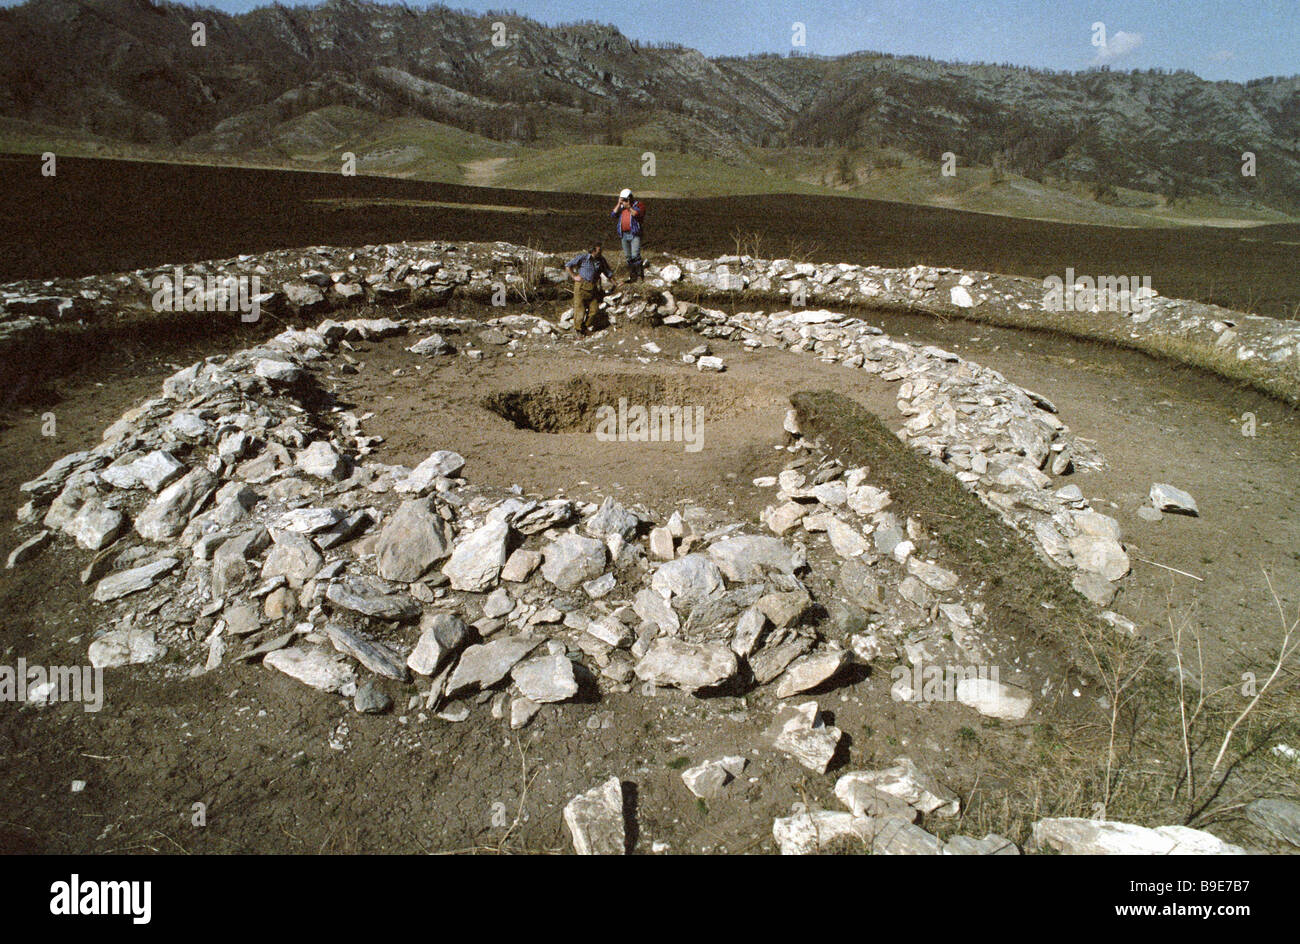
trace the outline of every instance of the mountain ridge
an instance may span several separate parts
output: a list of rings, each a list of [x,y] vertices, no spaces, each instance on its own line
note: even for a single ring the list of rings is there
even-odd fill
[[[289,123],[336,105],[385,118],[418,117],[508,144],[546,146],[640,142],[651,127],[666,145],[738,165],[752,161],[751,150],[796,147],[841,151],[845,167],[895,152],[937,162],[950,151],[960,167],[980,165],[1024,176],[1088,183],[1103,200],[1128,187],[1178,199],[1201,193],[1235,205],[1296,211],[1300,195],[1300,76],[1242,83],[1205,81],[1188,72],[1054,72],[1007,65],[949,63],[864,51],[836,57],[760,55],[710,58],[686,46],[640,44],[611,26],[586,22],[551,27],[512,13],[474,14],[438,7],[414,9],[355,0],[332,0],[315,7],[263,6],[238,15],[145,0],[33,0],[0,12],[0,117],[72,129],[123,142],[218,155],[245,154],[276,140]],[[1257,176],[1241,175],[1244,151],[1255,154]],[[191,44],[194,22],[204,23],[206,45]],[[493,46],[493,23],[504,23],[505,46]]]

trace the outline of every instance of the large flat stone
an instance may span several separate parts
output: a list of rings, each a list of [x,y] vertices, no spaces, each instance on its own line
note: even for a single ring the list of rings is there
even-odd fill
[[[387,592],[383,587],[370,580],[360,577],[350,577],[330,584],[326,592],[326,598],[338,607],[373,618],[399,622],[412,621],[420,617],[422,611],[419,603],[406,593]]]
[[[1033,701],[1031,694],[1024,689],[989,678],[959,678],[956,687],[956,697],[959,702],[976,710],[983,715],[1009,721],[1021,720],[1028,715]]]
[[[326,623],[326,633],[337,650],[351,656],[375,674],[405,682],[409,677],[409,673],[400,654],[384,643],[367,638],[336,621]]]
[[[452,589],[473,592],[480,592],[492,588],[497,582],[508,555],[509,524],[496,521],[485,524],[457,541],[442,571],[450,580]]]
[[[93,594],[95,600],[99,602],[108,602],[150,588],[179,564],[176,558],[165,557],[141,566],[107,576],[98,583]]]
[[[146,539],[160,542],[176,537],[182,532],[192,516],[215,490],[219,482],[214,474],[204,467],[194,469],[159,493],[140,513],[135,522],[135,530]]]
[[[606,565],[607,551],[606,545],[600,540],[573,534],[564,534],[543,549],[542,577],[562,590],[572,590],[603,573]]]
[[[464,692],[490,688],[506,678],[514,667],[518,663],[541,644],[543,638],[535,636],[513,636],[492,640],[486,643],[470,646],[463,651],[447,683],[445,691],[448,697],[454,697]]]
[[[356,676],[352,669],[338,656],[317,648],[288,647],[267,653],[263,659],[263,664],[279,671],[311,687],[322,691],[341,694],[350,697],[356,691]]]
[[[1049,850],[1066,855],[1245,855],[1245,849],[1222,841],[1210,833],[1183,826],[1166,826],[1151,828],[1125,823],[1077,818],[1047,818],[1033,823],[1031,845],[1037,850]]]
[[[589,791],[575,797],[564,807],[563,819],[571,834],[575,852],[580,855],[625,855],[627,839],[622,784],[618,777],[611,778]]]
[[[510,670],[513,681],[523,696],[537,703],[544,703],[565,701],[577,694],[579,686],[575,677],[573,662],[562,652],[525,660]]]
[[[661,638],[654,641],[645,655],[635,666],[635,674],[642,680],[662,686],[676,687],[691,692],[714,687],[733,677],[739,669],[738,657],[728,648],[722,644],[692,643],[670,638]]]
[[[443,521],[429,501],[416,499],[404,501],[386,522],[380,532],[376,548],[378,574],[385,579],[406,582],[415,581],[436,562],[448,556],[450,548]]]
[[[795,568],[796,560],[793,550],[777,537],[742,535],[718,540],[708,548],[708,555],[728,579],[740,582],[750,582],[760,580],[770,571],[793,575]]]

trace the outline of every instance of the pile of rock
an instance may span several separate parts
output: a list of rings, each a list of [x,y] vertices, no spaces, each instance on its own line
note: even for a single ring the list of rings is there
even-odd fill
[[[442,305],[455,292],[493,301],[535,297],[540,286],[564,289],[568,277],[546,253],[507,243],[455,244],[434,241],[348,248],[322,247],[277,251],[175,267],[143,269],[117,275],[0,284],[0,343],[58,322],[92,322],[125,310],[151,307],[157,278],[197,277],[206,280],[257,276],[265,289],[256,298],[262,311],[315,317],[361,304],[393,304],[414,307]],[[674,257],[647,272],[646,285],[661,290],[656,296],[610,296],[624,318],[682,324],[691,306],[672,294],[750,291],[798,301],[801,306],[895,305],[944,315],[973,311],[990,320],[1044,307],[1044,289],[1041,281],[919,265],[901,270],[845,263],[823,264],[732,255],[709,259]],[[1091,331],[1105,325],[1116,342],[1142,344],[1167,337],[1182,347],[1213,353],[1231,363],[1251,365],[1284,396],[1295,398],[1293,379],[1300,364],[1300,325],[1183,300],[1163,298],[1150,289],[1139,289],[1142,303],[1114,312],[1098,304],[1078,317],[1088,319]],[[194,309],[232,318],[204,295]],[[1133,302],[1123,291],[1120,302]]]
[[[827,609],[829,632],[863,663],[901,658],[914,666],[988,665],[993,655],[982,638],[984,610],[978,587],[966,586],[955,572],[936,559],[938,546],[915,517],[899,518],[889,491],[869,484],[869,468],[846,468],[817,444],[796,436],[788,450],[795,456],[779,474],[754,480],[756,487],[777,487],[775,501],[761,513],[761,521],[775,534],[792,539],[810,563],[813,572],[832,576],[833,593],[821,599]],[[801,666],[799,676],[833,675],[840,670],[828,653]],[[995,694],[1007,695],[1004,708],[1015,694],[1022,718],[1031,700],[1014,686],[1004,685]],[[971,699],[971,706],[985,712],[993,700]],[[777,694],[797,694],[793,681],[785,681]],[[787,430],[796,432],[795,419],[787,416]],[[921,692],[900,692],[902,698],[921,697]]]
[[[648,285],[668,287],[680,285],[709,293],[753,292],[798,300],[805,306],[892,305],[944,315],[978,310],[977,317],[998,322],[1017,312],[1042,310],[1047,302],[1042,281],[921,265],[900,269],[842,263],[827,264],[731,255],[710,259],[678,258],[648,275]],[[1148,286],[1131,293],[1126,289],[1116,294],[1114,310],[1107,298],[1078,313],[1094,332],[1102,328],[1122,344],[1164,338],[1225,355],[1238,363],[1252,363],[1267,375],[1281,376],[1300,367],[1300,327],[1292,323],[1242,313],[1187,300],[1164,298]],[[1282,385],[1283,395],[1295,397],[1294,385]]]
[[[728,313],[696,306],[685,319],[706,337],[725,337],[752,347],[775,347],[814,354],[824,361],[870,372],[898,386],[897,405],[905,420],[898,436],[947,469],[1012,526],[1029,538],[1050,561],[1075,570],[1074,588],[1101,606],[1109,603],[1130,565],[1116,520],[1093,510],[1076,484],[1060,484],[1058,479],[1077,469],[1100,468],[1104,461],[1084,442],[1072,436],[1049,399],[1008,382],[1001,374],[934,346],[920,346],[893,339],[862,319],[827,310]],[[847,531],[831,517],[810,520],[816,529],[825,525],[851,557],[865,550],[861,536]],[[801,519],[801,508],[788,502],[770,511],[769,524],[781,534]],[[877,516],[875,492],[854,483],[859,507]],[[887,525],[880,529],[887,537],[879,552],[889,554],[906,541]],[[839,486],[813,483],[841,505]]]
[[[233,659],[255,660],[323,691],[356,697],[366,676],[421,680],[425,708],[443,712],[452,701],[485,696],[519,727],[543,704],[574,699],[585,686],[629,690],[637,683],[703,693],[772,684],[783,698],[825,685],[857,658],[807,620],[814,598],[800,576],[809,567],[802,548],[689,508],[660,523],[609,498],[599,505],[489,492],[461,479],[465,459],[441,449],[411,470],[370,460],[376,440],[364,434],[359,417],[331,406],[316,377],[323,365],[338,362],[348,339],[378,338],[408,330],[402,323],[373,318],[288,330],[258,347],[196,363],[166,379],[162,391],[113,423],[97,447],[65,457],[22,488],[29,498],[19,519],[44,526],[18,557],[27,558],[60,534],[97,554],[81,575],[98,601],[115,609],[91,644],[91,660],[100,667],[154,661],[171,651],[200,674]],[[357,706],[373,709],[373,690]]]
[[[954,572],[917,551],[927,541],[916,520],[899,521],[888,493],[868,483],[868,469],[843,469],[800,439],[788,448],[795,458],[769,482],[779,489],[762,522],[774,535],[744,534],[744,525],[678,512],[661,524],[609,500],[597,509],[560,499],[491,495],[457,477],[465,460],[440,451],[412,470],[367,460],[375,443],[352,413],[327,410],[314,371],[326,363],[346,368],[348,342],[420,329],[413,353],[434,357],[458,348],[445,339],[484,325],[438,316],[412,323],[362,318],[285,331],[261,346],[193,365],[165,381],[162,394],[124,415],[95,449],[65,457],[23,488],[31,497],[19,520],[45,527],[10,555],[16,565],[61,532],[98,556],[82,575],[101,602],[124,601],[98,654],[105,664],[147,660],[162,650],[138,642],[161,633],[170,646],[201,645],[199,672],[232,658],[256,658],[320,688],[352,695],[358,680],[336,652],[385,677],[428,677],[427,706],[511,684],[511,719],[524,724],[542,703],[575,697],[582,685],[649,683],[700,692],[773,684],[784,699],[826,685],[854,663],[904,653],[911,662],[979,663],[988,657],[977,636],[982,604],[962,591]],[[894,341],[860,320],[825,311],[726,314],[678,304],[681,321],[704,335],[805,350],[900,383],[899,408],[912,417],[904,434],[1040,542],[1054,559],[1119,577],[1117,532],[1071,488],[1045,488],[1048,472],[1065,472],[1084,453],[1046,401],[953,354]],[[824,632],[807,624],[814,597],[806,581],[810,549],[840,590]],[[543,318],[510,314],[486,325],[507,346],[555,331]],[[165,581],[168,600],[139,608],[137,595]]]

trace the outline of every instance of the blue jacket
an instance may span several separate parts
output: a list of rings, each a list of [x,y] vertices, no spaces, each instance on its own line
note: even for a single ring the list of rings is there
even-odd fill
[[[630,223],[630,229],[626,234],[634,236],[642,234],[642,223],[645,213],[644,203],[635,199],[631,204]],[[617,232],[620,238],[625,235],[620,217],[623,211],[616,209],[611,212],[611,217],[615,220]]]

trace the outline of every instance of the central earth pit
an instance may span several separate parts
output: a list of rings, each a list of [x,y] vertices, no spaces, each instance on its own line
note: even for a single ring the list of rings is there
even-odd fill
[[[359,375],[338,377],[340,403],[360,415],[373,412],[366,429],[385,438],[376,455],[381,461],[413,466],[437,449],[451,449],[468,457],[476,481],[507,487],[517,484],[526,492],[553,494],[557,486],[573,497],[593,499],[608,493],[669,511],[684,498],[738,508],[763,499],[750,483],[754,477],[771,474],[774,449],[786,440],[782,424],[789,403],[787,391],[763,384],[756,374],[705,374],[686,364],[642,364],[631,359],[568,355],[560,363],[543,350],[473,361],[462,358],[425,358],[406,351],[412,338],[379,341],[364,351],[365,363]]]
[[[772,398],[759,391],[755,396],[720,376],[694,376],[682,371],[673,374],[651,373],[614,373],[577,377],[563,383],[538,384],[524,389],[492,393],[483,399],[483,407],[513,423],[519,429],[547,433],[589,432],[604,441],[641,442],[685,442],[695,452],[704,446],[704,428],[709,421],[729,421],[740,415],[770,408]]]

